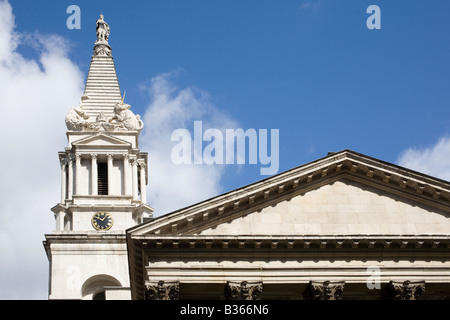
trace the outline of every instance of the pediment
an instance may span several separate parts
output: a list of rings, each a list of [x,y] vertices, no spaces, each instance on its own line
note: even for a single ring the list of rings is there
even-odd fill
[[[73,143],[74,146],[81,147],[131,147],[131,143],[130,143],[126,141],[106,134],[100,134],[93,136],[82,139],[77,141]]]
[[[408,199],[397,194],[390,193],[350,179],[346,178],[328,183],[305,193],[297,193],[292,197],[270,201],[264,206],[250,212],[225,219],[219,223],[197,228],[194,232],[200,235],[259,235],[282,236],[317,235],[407,235],[444,234],[450,232],[450,220],[446,211]]]
[[[283,173],[192,206],[163,216],[129,230],[131,236],[171,235],[229,236],[300,236],[311,235],[315,236],[396,235],[448,235],[450,228],[450,186],[448,182],[431,177],[350,151],[345,150]]]

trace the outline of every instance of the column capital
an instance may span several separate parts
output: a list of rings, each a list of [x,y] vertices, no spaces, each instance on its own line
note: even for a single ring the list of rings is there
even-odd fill
[[[97,156],[99,155],[93,153],[91,154],[90,155],[92,160],[97,160]]]
[[[145,161],[139,161],[138,159],[138,163],[141,169],[145,169],[146,168],[146,164]]]
[[[75,155],[71,153],[70,153],[64,158],[67,162],[67,164],[68,164],[74,161],[75,159]]]
[[[425,281],[412,282],[408,280],[403,282],[397,282],[391,281],[386,285],[383,288],[380,293],[382,299],[387,300],[417,300],[422,294],[425,290]]]
[[[112,160],[114,157],[114,155],[112,154],[108,154],[106,155],[108,160]]]
[[[263,288],[263,282],[249,282],[245,281],[239,282],[233,282],[227,281],[225,288],[225,300],[260,300]]]
[[[75,153],[75,155],[74,156],[76,161],[77,161],[81,160],[81,154],[79,153]]]
[[[137,164],[137,156],[135,155],[128,155],[128,157],[129,161],[133,164]]]
[[[310,281],[303,295],[306,300],[342,300],[343,290],[344,290],[345,282],[329,282],[331,281],[318,282]]]
[[[60,162],[61,167],[64,168],[66,167],[69,161],[67,157],[63,158],[62,158]]]
[[[168,282],[160,281],[157,283],[153,283],[147,282],[145,285],[145,300],[179,300],[179,282]]]

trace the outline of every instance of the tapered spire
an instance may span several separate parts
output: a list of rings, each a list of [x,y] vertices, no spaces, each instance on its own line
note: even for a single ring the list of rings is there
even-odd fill
[[[110,34],[110,27],[104,20],[104,16],[102,14],[96,23],[97,40],[95,41],[94,50],[87,79],[84,93],[79,106],[72,109],[66,117],[66,125],[70,131],[107,131],[111,132],[134,131],[140,131],[143,127],[143,123],[139,115],[135,115],[131,110],[131,106],[125,103],[121,93],[117,76],[111,48],[108,42]]]
[[[122,103],[122,96],[116,72],[114,61],[112,55],[112,50],[108,42],[110,34],[110,28],[102,13],[96,23],[96,29],[97,39],[94,48],[94,52],[91,63],[84,93],[85,99],[83,103],[83,107],[87,114],[92,117],[96,117],[102,114],[106,116],[110,116],[114,114],[114,106],[118,103]]]

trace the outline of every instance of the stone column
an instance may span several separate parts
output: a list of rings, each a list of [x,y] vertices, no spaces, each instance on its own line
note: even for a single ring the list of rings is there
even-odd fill
[[[305,300],[342,300],[342,296],[344,288],[345,282],[334,282],[326,281],[322,283],[320,282],[316,282],[310,281],[307,288],[303,294]]]
[[[61,204],[64,204],[66,198],[67,182],[67,159],[65,158],[61,160]]]
[[[144,162],[141,162],[140,165],[140,183],[141,197],[141,201],[142,203],[146,203],[147,202],[146,195],[146,166]]]
[[[131,160],[132,172],[132,190],[133,200],[137,200],[138,198],[138,186],[137,159],[134,157],[129,160]]]
[[[403,282],[397,282],[391,281],[385,286],[383,288],[380,293],[382,300],[417,300],[422,294],[425,290],[425,281],[411,282],[407,280]]]
[[[64,225],[66,213],[63,211],[58,211],[60,212],[56,213],[56,231],[64,231],[65,227],[65,223]]]
[[[231,282],[227,281],[225,288],[225,300],[261,300],[261,296],[263,288],[263,282],[249,282],[245,281],[241,282]]]
[[[72,200],[73,190],[73,186],[74,182],[73,177],[73,159],[72,155],[69,155],[68,158],[68,185],[67,198],[68,200]]]
[[[98,175],[97,158],[97,154],[91,154],[91,195],[95,196],[98,195]]]
[[[81,155],[77,153],[76,155],[75,153],[75,193],[73,194],[77,195],[80,195],[80,180],[81,162]]]
[[[114,187],[113,186],[114,183],[113,178],[113,173],[112,175],[113,169],[113,156],[112,154],[108,154],[107,157],[107,162],[108,180],[108,193],[109,195],[113,195],[113,191],[112,193]]]
[[[124,179],[124,195],[127,196],[131,195],[130,188],[130,175],[129,173],[130,169],[129,160],[129,156],[128,154],[124,154],[123,156],[123,160],[124,172],[123,171],[124,176],[123,181]]]
[[[149,282],[145,284],[145,300],[179,300],[179,282],[168,282],[160,281],[157,283],[153,283]]]

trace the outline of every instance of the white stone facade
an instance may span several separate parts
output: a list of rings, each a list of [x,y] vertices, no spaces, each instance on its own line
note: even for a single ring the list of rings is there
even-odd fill
[[[168,286],[178,288],[169,292],[178,299],[210,299],[251,298],[236,293],[257,290],[253,298],[262,299],[446,299],[450,298],[450,183],[417,173],[348,150],[344,150],[313,162],[195,205],[133,227],[127,231],[127,241],[130,260],[130,282],[133,299],[162,299],[170,296],[157,297],[152,293],[158,288]],[[375,283],[379,288],[369,288],[368,283],[374,271],[378,272]]]
[[[331,183],[309,192],[269,206],[256,213],[250,214],[205,230],[201,231],[200,235],[294,235],[298,234],[319,235],[337,235],[352,234],[383,235],[446,234],[450,229],[450,220],[444,215],[442,211],[431,207],[415,205],[400,197],[383,192],[356,182],[342,180]]]
[[[109,43],[109,28],[102,15],[97,22],[97,39],[84,94],[79,106],[70,110],[66,119],[68,146],[59,156],[61,167],[61,200],[52,210],[55,216],[55,232],[46,236],[44,244],[49,261],[49,299],[137,299],[160,300],[189,299],[320,299],[325,300],[348,299],[450,299],[450,183],[431,177],[348,150],[341,151],[277,175],[155,219],[151,218],[153,209],[147,204],[145,190],[148,180],[147,154],[139,150],[138,140],[143,124],[139,116],[133,114],[121,94]],[[373,287],[367,285],[374,269],[379,270]]]
[[[138,139],[142,124],[140,117],[133,114],[121,94],[109,43],[109,26],[108,31],[96,42],[84,93],[79,106],[71,110],[66,118],[68,146],[59,156],[61,167],[61,202],[52,208],[56,222],[55,233],[46,236],[44,244],[50,264],[50,274],[49,299],[88,299],[99,298],[130,299],[130,294],[125,230],[141,223],[150,216],[153,210],[146,202],[145,188],[148,182],[147,155],[139,150]],[[102,17],[99,21],[99,27],[107,26]],[[99,226],[105,221],[109,221],[102,230]],[[98,218],[94,218],[98,214],[103,214]]]

